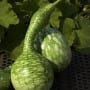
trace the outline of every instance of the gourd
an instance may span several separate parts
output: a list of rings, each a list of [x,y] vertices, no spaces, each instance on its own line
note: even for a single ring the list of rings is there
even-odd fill
[[[48,60],[44,57],[42,56],[34,50],[34,41],[35,37],[39,30],[41,30],[47,23],[49,18],[55,7],[60,1],[61,0],[57,0],[57,1],[46,6],[41,9],[38,10],[33,16],[30,22],[30,24],[27,31],[24,42],[24,45],[22,53],[16,60],[12,66],[11,71],[11,80],[13,85],[16,90],[50,90],[51,87],[53,82],[53,71],[51,67],[51,65]]]
[[[0,90],[8,90],[10,85],[10,69],[8,68],[4,68],[6,69],[0,69]]]
[[[58,31],[59,32],[55,32],[47,35],[44,39],[41,44],[41,47],[42,55],[48,59],[49,61],[50,59],[50,63],[51,62],[55,72],[59,71],[63,71],[70,63],[71,62],[71,58],[72,54],[71,56],[71,50],[68,44],[61,33]]]

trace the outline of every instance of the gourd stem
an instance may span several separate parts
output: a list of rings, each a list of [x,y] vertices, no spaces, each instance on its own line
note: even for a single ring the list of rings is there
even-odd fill
[[[34,50],[34,40],[37,33],[41,30],[43,29],[41,28],[44,28],[48,22],[49,19],[51,14],[53,11],[55,7],[61,0],[58,0],[53,3],[47,5],[43,8],[39,9],[33,16],[30,22],[30,24],[27,31],[25,38],[23,51],[25,52],[30,51],[28,52],[33,52]]]

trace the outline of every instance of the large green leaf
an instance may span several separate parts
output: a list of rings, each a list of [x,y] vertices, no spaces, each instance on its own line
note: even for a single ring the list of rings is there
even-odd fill
[[[12,9],[11,3],[10,5],[7,1],[8,0],[4,0],[0,1],[0,25],[4,26],[4,27],[8,28],[10,24],[18,24],[19,22],[19,20],[16,14]]]
[[[88,20],[88,19],[81,16],[80,15],[77,19],[77,20],[79,24],[80,28],[77,30],[76,31],[78,38],[79,43],[76,45],[76,48],[82,52],[86,53],[90,53],[90,20]]]

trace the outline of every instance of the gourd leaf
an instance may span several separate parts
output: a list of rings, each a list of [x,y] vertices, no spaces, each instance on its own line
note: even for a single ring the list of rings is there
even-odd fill
[[[1,1],[0,2],[0,25],[5,26],[3,27],[8,28],[10,24],[18,24],[19,22],[19,20],[16,14],[13,10],[11,4],[8,3],[7,0],[3,0]]]
[[[75,39],[75,35],[76,35],[74,31],[75,25],[74,21],[72,20],[74,19],[66,18],[63,25],[63,34],[69,45],[72,46],[72,44],[73,44]]]
[[[84,53],[88,53],[86,54],[90,53],[90,20],[84,17],[80,16],[77,17],[78,24],[79,22],[80,29],[76,30],[76,31],[78,38],[79,43],[76,45],[76,48],[80,51]]]

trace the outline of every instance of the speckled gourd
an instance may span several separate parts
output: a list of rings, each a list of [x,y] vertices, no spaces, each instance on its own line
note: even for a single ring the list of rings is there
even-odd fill
[[[50,16],[55,7],[59,2],[61,0],[59,0],[55,2],[46,6],[43,8],[38,10],[33,16],[30,22],[30,24],[27,31],[24,42],[23,52],[22,53],[16,60],[12,66],[11,71],[11,80],[13,85],[15,89],[16,90],[50,90],[51,87],[53,82],[53,71],[51,67],[51,65],[48,60],[44,57],[42,56],[34,50],[34,41],[35,37],[39,30],[41,30],[47,23],[45,22],[48,22]]]
[[[42,54],[42,55],[48,59],[48,61],[49,59],[52,64],[55,71],[62,71],[63,70],[70,64],[71,60],[71,56],[72,56],[70,47],[64,38],[62,34],[58,31],[59,32],[55,32],[47,35],[42,42],[41,46]]]

